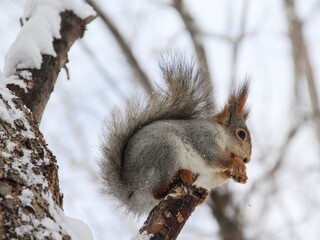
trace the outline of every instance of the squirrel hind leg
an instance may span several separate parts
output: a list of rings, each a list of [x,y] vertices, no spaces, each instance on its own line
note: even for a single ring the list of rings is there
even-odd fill
[[[159,187],[153,190],[153,195],[155,199],[162,199],[167,195],[170,190],[177,182],[177,181],[181,181],[184,185],[189,186],[191,186],[194,182],[196,178],[196,177],[193,173],[193,172],[187,169],[179,169],[172,180],[173,181],[168,181],[163,184]]]
[[[187,169],[181,169],[176,173],[175,178],[177,180],[181,180],[183,184],[188,185],[186,186],[191,186],[194,182],[196,178],[196,177],[193,173],[193,172]]]

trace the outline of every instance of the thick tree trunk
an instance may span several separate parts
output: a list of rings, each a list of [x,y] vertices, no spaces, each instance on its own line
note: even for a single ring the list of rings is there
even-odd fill
[[[29,110],[26,108],[21,100],[13,95],[9,94],[5,96],[1,93],[0,98],[1,105],[5,105],[7,110],[7,114],[12,116],[11,123],[1,118],[0,123],[0,132],[1,136],[0,145],[1,149],[0,158],[0,176],[1,180],[0,191],[0,207],[1,211],[0,226],[0,233],[1,239],[17,239],[18,237],[31,238],[46,231],[45,221],[56,222],[56,216],[52,216],[58,213],[57,207],[62,207],[62,197],[60,193],[58,177],[58,167],[54,156],[47,147],[42,135],[39,130],[37,124]],[[63,239],[68,239],[67,235],[63,234]]]
[[[58,168],[56,158],[47,147],[43,137],[38,128],[38,122],[41,118],[44,109],[55,84],[58,73],[67,61],[67,53],[74,42],[84,34],[85,26],[94,16],[81,19],[70,10],[60,13],[61,21],[60,39],[55,39],[53,43],[56,56],[43,55],[41,69],[16,69],[15,74],[22,81],[32,82],[26,91],[15,85],[6,86],[2,83],[9,82],[0,74],[0,192],[0,239],[71,239],[73,233],[66,224],[69,219],[64,216],[62,209],[63,202],[59,187]],[[24,70],[31,72],[31,79],[24,79],[25,74],[20,74]],[[14,91],[11,93],[6,87]]]

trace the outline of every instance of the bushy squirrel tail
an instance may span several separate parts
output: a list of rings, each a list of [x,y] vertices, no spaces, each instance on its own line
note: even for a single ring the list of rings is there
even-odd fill
[[[104,191],[110,196],[115,197],[120,200],[127,197],[126,188],[123,184],[121,178],[121,170],[123,163],[123,154],[129,140],[138,130],[151,123],[159,120],[174,119],[185,119],[206,118],[214,116],[214,104],[211,84],[205,73],[196,65],[194,60],[187,60],[181,57],[172,57],[167,61],[161,61],[160,66],[164,82],[163,86],[158,86],[157,90],[153,93],[140,99],[138,98],[131,100],[123,113],[116,108],[112,114],[112,120],[106,123],[102,148],[103,156],[99,163],[103,179]]]

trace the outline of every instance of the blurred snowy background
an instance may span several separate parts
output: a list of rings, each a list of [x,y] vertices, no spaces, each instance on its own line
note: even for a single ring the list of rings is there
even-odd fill
[[[320,116],[319,112],[320,70],[320,0],[199,0],[195,1],[161,0],[91,0],[107,18],[98,18],[89,25],[83,39],[75,44],[70,51],[68,67],[70,75],[70,82],[65,71],[61,72],[54,91],[47,106],[40,127],[51,149],[57,157],[60,168],[60,184],[64,197],[64,208],[67,215],[80,219],[89,224],[96,239],[127,239],[136,234],[143,221],[132,218],[121,217],[114,204],[99,194],[99,178],[96,161],[99,156],[99,142],[103,120],[109,117],[110,110],[115,106],[124,107],[130,97],[148,91],[141,82],[141,73],[145,74],[144,80],[152,84],[160,77],[156,58],[169,50],[179,49],[191,54],[196,48],[201,58],[205,57],[213,83],[218,106],[222,106],[231,87],[247,75],[251,80],[251,91],[249,101],[252,110],[249,123],[253,140],[253,156],[248,168],[249,181],[245,186],[232,182],[215,192],[211,201],[197,208],[180,235],[180,239],[320,239]],[[13,42],[20,28],[19,18],[22,14],[25,0],[0,0],[0,65],[2,70],[6,53]],[[138,64],[126,60],[130,51]],[[123,38],[128,48],[121,47],[119,38]],[[119,33],[119,37],[112,31],[111,24]]]

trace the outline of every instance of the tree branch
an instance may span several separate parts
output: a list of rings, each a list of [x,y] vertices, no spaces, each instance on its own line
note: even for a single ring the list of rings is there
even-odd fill
[[[198,204],[204,202],[208,194],[207,190],[202,188],[198,188],[193,186],[188,186],[184,185],[181,181],[177,181],[171,189],[165,199],[163,200],[152,210],[143,226],[140,230],[140,234],[150,234],[150,240],[172,240],[176,239],[184,225]]]
[[[199,61],[200,62],[203,69],[208,75],[211,85],[213,85],[212,74],[210,74],[210,70],[208,64],[205,50],[202,42],[199,35],[199,29],[191,15],[188,12],[184,5],[183,1],[181,0],[173,0],[173,4],[172,6],[176,9],[186,28],[190,36],[195,50]]]
[[[214,215],[218,223],[220,231],[221,239],[226,240],[233,240],[235,239],[239,240],[243,240],[245,239],[244,234],[241,228],[241,224],[240,224],[238,215],[228,216],[227,211],[229,206],[232,201],[232,195],[228,190],[226,194],[222,194],[216,191],[212,191],[210,195],[211,199],[209,203],[210,206],[212,210],[213,215]]]
[[[248,0],[242,4],[242,11],[240,23],[240,28],[239,26],[240,32],[235,41],[232,42],[232,59],[231,70],[230,87],[235,86],[236,82],[236,76],[238,68],[239,50],[240,48],[246,35],[246,31],[245,33],[246,28],[247,16],[248,15],[247,12],[249,7],[248,4],[250,3],[249,0]]]
[[[26,92],[18,86],[13,84],[8,84],[8,88],[21,98],[24,103],[32,112],[37,122],[40,122],[45,108],[49,98],[53,90],[59,73],[68,61],[68,57],[67,54],[70,48],[77,39],[82,37],[84,33],[86,24],[93,20],[92,16],[83,20],[70,11],[65,11],[60,14],[61,18],[61,28],[60,30],[61,38],[53,40],[53,46],[56,53],[56,57],[48,55],[42,55],[42,63],[40,69],[30,68],[17,68],[15,74],[22,81],[27,82],[29,90]],[[26,79],[24,75],[25,71],[30,72],[32,80]]]
[[[295,8],[295,4],[294,0],[284,0],[285,7],[287,20],[289,27],[289,34],[291,42],[294,61],[294,66],[296,73],[303,71],[306,78],[313,115],[313,121],[315,125],[317,141],[320,150],[320,115],[319,96],[317,92],[317,88],[315,83],[316,79],[314,75],[312,65],[305,40],[303,34],[303,24],[299,19],[296,13]]]

